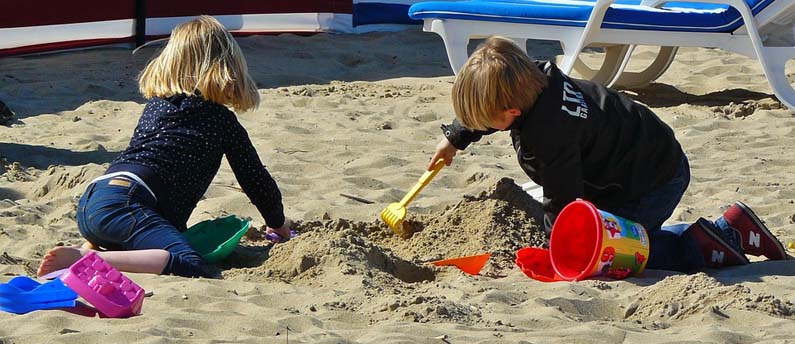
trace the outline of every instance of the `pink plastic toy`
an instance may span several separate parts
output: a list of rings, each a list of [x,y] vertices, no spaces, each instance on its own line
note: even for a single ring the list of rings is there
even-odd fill
[[[105,316],[113,318],[122,318],[132,316],[140,313],[145,292],[141,287],[136,284],[93,252],[90,252],[73,264],[61,277],[62,281],[84,299],[90,303],[101,313]]]

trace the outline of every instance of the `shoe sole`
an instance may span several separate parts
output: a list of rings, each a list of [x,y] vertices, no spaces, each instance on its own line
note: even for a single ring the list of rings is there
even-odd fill
[[[735,203],[751,220],[762,232],[765,235],[773,242],[784,260],[791,259],[781,243],[767,228],[750,208],[740,201],[736,201]],[[743,241],[743,245],[745,245],[745,238],[739,230],[733,229],[739,234]]]

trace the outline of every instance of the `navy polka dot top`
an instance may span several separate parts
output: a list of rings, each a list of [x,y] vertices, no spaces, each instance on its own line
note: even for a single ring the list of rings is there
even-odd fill
[[[223,106],[196,96],[177,95],[166,99],[153,98],[147,103],[127,149],[111,163],[107,173],[122,171],[132,172],[139,176],[154,192],[158,200],[158,211],[180,230],[185,230],[188,218],[207,189],[220,167],[222,156],[226,156],[236,178],[245,193],[256,207],[270,227],[281,227],[285,221],[280,191],[276,183],[264,167],[247,133],[233,112]]]

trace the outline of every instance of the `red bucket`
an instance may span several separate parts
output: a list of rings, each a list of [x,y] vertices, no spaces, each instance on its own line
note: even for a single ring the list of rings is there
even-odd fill
[[[647,232],[640,224],[598,209],[592,203],[582,200],[576,200],[565,207],[558,216],[554,224],[550,240],[550,259],[556,275],[563,280],[576,281],[601,275],[619,279],[640,273],[645,267],[649,252],[649,242]]]

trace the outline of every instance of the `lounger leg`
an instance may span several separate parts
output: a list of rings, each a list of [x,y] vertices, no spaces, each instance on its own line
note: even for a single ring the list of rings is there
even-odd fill
[[[791,111],[795,112],[795,90],[788,80],[785,69],[787,61],[791,59],[795,59],[795,47],[790,46],[786,47],[765,47],[752,13],[747,4],[741,0],[727,0],[730,5],[739,11],[743,19],[747,33],[756,56],[760,62],[767,79],[777,98]],[[746,50],[742,47],[748,47],[748,45],[735,45],[726,49],[747,55]]]
[[[580,51],[567,51],[564,47],[564,53],[563,57],[559,61],[559,67],[563,73],[569,75],[573,69],[577,61],[579,61],[579,55]]]
[[[605,85],[615,78],[621,63],[627,53],[630,46],[626,45],[614,45],[606,47],[605,56],[601,66],[599,69],[593,69],[586,65],[579,57],[575,60],[573,68],[582,78]]]
[[[569,74],[572,70],[577,59],[581,51],[593,41],[593,37],[597,35],[600,30],[605,14],[609,7],[616,0],[597,0],[594,5],[585,27],[580,34],[572,35],[561,34],[561,40],[564,56],[561,61],[560,68],[564,74]]]
[[[469,36],[457,35],[455,34],[444,39],[445,47],[448,53],[448,58],[453,71],[456,76],[466,62],[468,58],[467,48],[469,40]]]
[[[791,111],[795,111],[795,89],[790,83],[787,77],[785,68],[788,61],[795,58],[795,47],[762,47],[759,52],[759,59],[767,79],[777,98]]]
[[[621,73],[617,73],[618,79],[612,84],[616,87],[633,88],[638,88],[647,86],[662,75],[670,66],[678,50],[678,47],[661,47],[654,61],[642,71],[638,72],[626,72],[622,70]]]
[[[557,63],[559,67],[564,74],[570,74],[576,63],[580,62],[579,55],[583,47],[580,42],[582,35],[578,34],[573,34],[563,34],[560,38],[559,42],[563,51],[563,56],[558,59]],[[583,63],[581,67],[588,68]]]
[[[613,87],[616,82],[624,72],[629,62],[631,55],[636,47],[636,45],[628,45],[626,50],[622,56],[621,56],[619,65],[616,69],[612,76],[606,83],[606,87]]]
[[[456,76],[463,65],[464,65],[468,58],[467,48],[471,34],[465,25],[459,25],[455,23],[442,20],[434,20],[429,23],[428,21],[425,22],[424,31],[430,31],[439,35],[443,40],[448,56],[449,61],[454,73]]]

